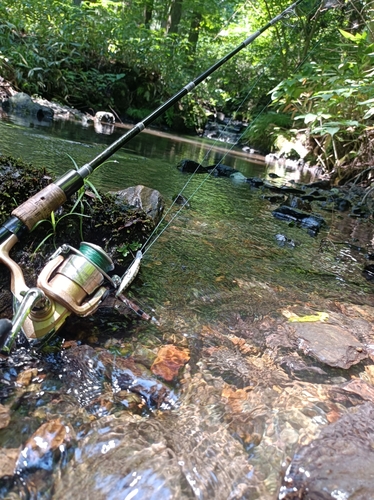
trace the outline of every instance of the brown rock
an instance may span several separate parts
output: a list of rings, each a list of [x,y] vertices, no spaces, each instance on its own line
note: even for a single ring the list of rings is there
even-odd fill
[[[373,470],[374,464],[374,451],[372,445],[374,437],[373,427],[374,407],[372,403],[367,402],[362,405],[351,409],[338,420],[322,429],[320,436],[309,444],[296,450],[294,457],[285,475],[278,498],[283,500],[312,499],[328,500],[334,498],[362,500],[368,500],[373,498],[374,484]]]
[[[31,382],[31,380],[37,376],[38,372],[37,368],[29,368],[20,373],[17,378],[17,383],[22,386],[28,386]]]
[[[7,427],[10,421],[10,409],[0,404],[0,429]]]
[[[307,323],[295,323],[294,327],[298,342],[298,346],[304,353],[312,356],[322,362],[330,366],[346,369],[368,357],[368,354],[364,345],[359,342],[349,331],[337,325],[333,325],[328,323]]]
[[[21,470],[39,467],[43,464],[42,468],[52,470],[54,461],[60,455],[59,451],[64,448],[67,443],[71,440],[70,429],[58,419],[54,419],[41,425],[33,435],[27,441],[19,457],[17,464],[17,469]]]
[[[16,463],[20,450],[21,449],[3,448],[0,451],[0,477],[8,476],[12,476],[14,474]]]
[[[365,400],[370,401],[374,404],[374,388],[370,385],[364,381],[359,379],[355,379],[350,381],[342,387],[345,391],[357,394]]]
[[[151,370],[154,374],[158,375],[164,379],[168,381],[172,381],[174,377],[176,377],[180,368],[188,362],[190,358],[189,350],[179,348],[173,345],[166,345],[161,347],[157,355],[156,359],[152,365]]]

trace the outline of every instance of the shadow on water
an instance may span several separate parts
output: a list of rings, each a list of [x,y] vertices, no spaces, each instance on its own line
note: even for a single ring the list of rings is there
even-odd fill
[[[158,318],[160,326],[138,322],[133,327],[89,318],[73,327],[73,338],[82,342],[57,352],[37,356],[21,350],[1,365],[0,464],[5,464],[0,475],[0,498],[107,499],[251,499],[272,500],[278,498],[298,498],[281,485],[284,473],[296,450],[317,440],[322,431],[366,401],[374,402],[371,385],[374,375],[369,357],[348,369],[326,365],[302,348],[302,323],[292,323],[289,318],[313,317],[322,312],[329,316],[327,326],[349,332],[361,341],[357,348],[363,350],[373,343],[374,306],[370,287],[361,275],[363,255],[351,249],[342,254],[333,246],[323,247],[320,242],[349,240],[361,230],[364,245],[370,243],[370,220],[358,221],[339,213],[323,213],[328,226],[314,239],[303,230],[273,218],[270,212],[276,207],[247,185],[222,178],[183,175],[174,167],[183,157],[202,162],[207,152],[206,143],[185,138],[172,138],[158,133],[139,135],[94,174],[91,180],[104,190],[121,189],[133,184],[144,184],[159,190],[170,208],[172,197],[186,185],[185,196],[193,195],[190,210],[172,206],[166,220],[171,223],[145,255],[141,270],[128,295],[145,310]],[[93,158],[117,137],[97,136],[90,130],[60,122],[50,131],[35,127],[26,129],[15,124],[0,122],[0,151],[47,167],[58,176],[71,167],[67,152],[81,165]],[[250,163],[241,152],[228,154],[224,162],[248,176],[265,176],[265,165]],[[170,355],[168,367],[177,366],[175,375],[168,379],[154,369]],[[224,153],[213,149],[203,164],[216,163]],[[296,495],[305,487],[305,476],[297,483],[293,469],[287,473],[295,481]],[[280,233],[295,245],[281,248],[275,236]],[[315,466],[302,451],[310,475],[317,474]],[[318,331],[327,325],[318,321]]]

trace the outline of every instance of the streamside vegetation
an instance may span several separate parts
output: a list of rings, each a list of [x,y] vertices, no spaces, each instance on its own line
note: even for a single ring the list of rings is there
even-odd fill
[[[159,105],[288,6],[290,0],[119,0],[30,0],[23,2],[2,0],[0,7],[0,75],[21,90],[31,95],[37,95],[85,110],[111,109],[124,120],[139,120],[146,116]],[[374,2],[370,0],[305,0],[290,15],[265,33],[160,118],[158,123],[176,131],[202,131],[209,117],[220,113],[249,124],[241,141],[264,152],[273,151],[279,135],[291,138],[302,136],[308,148],[310,161],[316,162],[339,180],[355,176],[357,169],[370,172],[374,110],[374,21]]]

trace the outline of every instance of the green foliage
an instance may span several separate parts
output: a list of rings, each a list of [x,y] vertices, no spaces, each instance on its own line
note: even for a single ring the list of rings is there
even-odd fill
[[[124,257],[128,256],[130,253],[134,253],[142,247],[142,244],[138,242],[132,242],[130,243],[126,243],[118,247],[117,248],[117,252],[118,252]]]
[[[34,250],[34,254],[51,238],[53,238],[53,245],[55,246],[55,241],[58,234],[58,225],[65,218],[73,216],[77,216],[79,221],[79,229],[80,239],[83,240],[83,218],[90,218],[90,215],[84,213],[86,208],[90,211],[90,206],[84,199],[87,190],[90,189],[97,200],[102,203],[102,198],[94,184],[89,179],[83,179],[83,185],[77,192],[76,199],[68,213],[64,214],[60,216],[56,216],[55,212],[51,212],[50,218],[41,220],[34,225],[33,231],[41,224],[49,226],[49,230],[47,234]],[[79,168],[75,160],[68,154],[67,154],[72,162],[76,170]],[[101,164],[103,165],[112,161],[110,160]]]
[[[291,116],[288,114],[272,112],[268,112],[258,116],[249,126],[243,135],[242,140],[251,146],[264,152],[268,152],[272,151],[278,134],[287,135],[287,131],[291,128],[292,124]]]
[[[57,218],[55,212],[51,212],[50,219],[42,219],[36,223],[33,229],[34,231],[38,227],[43,224],[44,226],[47,222],[48,227],[49,225],[49,230],[47,234],[37,246],[34,251],[34,256],[42,246],[51,238],[53,238],[53,242],[56,247],[55,242],[58,232],[58,226],[61,221],[67,217],[74,216],[78,216],[81,221],[83,217],[90,217],[82,213],[79,213],[71,211]]]
[[[341,29],[342,39],[334,45],[336,52],[335,60],[324,63],[314,62],[304,65],[300,72],[292,78],[282,81],[272,92],[273,103],[277,109],[292,113],[296,124],[302,121],[310,136],[318,146],[318,158],[327,170],[331,170],[334,166],[340,165],[352,159],[358,149],[360,136],[365,129],[372,126],[372,117],[374,113],[373,101],[374,85],[373,81],[374,49],[374,44],[370,42],[366,32],[354,34]]]
[[[64,102],[81,109],[114,109],[122,116],[136,120],[141,119],[265,24],[289,5],[290,0],[260,0],[243,4],[240,0],[204,0],[183,0],[181,18],[171,30],[169,19],[172,0],[132,0],[130,4],[113,0],[84,1],[78,6],[71,0],[28,0],[24,2],[2,0],[0,7],[0,74],[25,92]],[[308,127],[322,127],[321,119],[341,124],[339,130],[332,136],[337,143],[341,142],[342,132],[349,121],[369,121],[374,114],[372,86],[371,8],[368,0],[360,0],[357,7],[348,2],[343,8],[321,10],[319,0],[304,0],[293,15],[275,25],[234,58],[230,60],[186,98],[160,118],[160,122],[172,127],[202,129],[207,112],[223,111],[226,115],[239,114],[249,120],[269,104],[269,92],[276,86],[273,96],[276,109],[300,117],[312,113],[318,117]],[[248,135],[261,142],[261,130],[267,130],[266,119],[260,118],[258,125],[254,123]],[[277,127],[284,128],[282,124],[275,123],[268,142],[270,147]],[[342,102],[347,102],[348,109],[342,112]],[[336,43],[338,28],[342,38]],[[295,73],[297,67],[298,75],[288,78]]]

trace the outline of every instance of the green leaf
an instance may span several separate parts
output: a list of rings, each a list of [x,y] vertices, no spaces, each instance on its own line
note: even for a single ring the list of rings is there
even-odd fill
[[[362,34],[358,33],[354,35],[353,34],[342,29],[339,29],[339,31],[343,37],[354,42],[359,42],[363,40],[365,40],[367,35],[364,33]]]
[[[312,134],[328,134],[332,136],[336,134],[340,129],[340,127],[325,126],[315,127],[312,131],[311,130]]]
[[[373,116],[374,114],[374,107],[366,111],[366,112],[363,117],[363,119],[367,119]]]
[[[304,116],[304,120],[305,124],[306,124],[310,123],[314,121],[318,118],[318,116],[317,114],[309,113]]]

